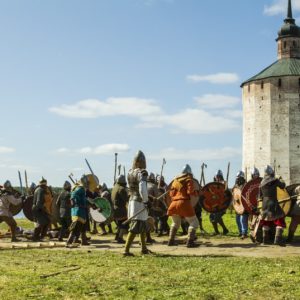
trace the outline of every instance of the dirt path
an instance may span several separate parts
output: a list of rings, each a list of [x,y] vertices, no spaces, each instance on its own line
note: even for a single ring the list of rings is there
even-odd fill
[[[169,247],[167,245],[167,237],[156,238],[156,243],[148,246],[150,250],[159,255],[186,256],[213,256],[230,257],[234,256],[241,257],[265,257],[274,258],[300,256],[300,244],[289,245],[285,247],[273,246],[266,246],[253,244],[249,239],[244,240],[234,237],[219,237],[206,236],[202,237],[198,237],[199,248],[186,248],[184,242],[185,237],[178,237],[179,242],[179,246]],[[122,253],[125,246],[115,243],[112,235],[102,236],[93,235],[90,246],[81,247],[75,248],[79,250],[100,251],[110,251],[118,253]],[[64,244],[56,241],[52,241],[40,243],[35,243],[29,242],[24,239],[20,242],[11,244],[9,240],[1,238],[0,241],[0,250],[19,249],[46,248],[50,248],[54,249],[59,248],[66,251],[73,251],[73,249],[65,249]],[[132,252],[136,254],[140,253],[140,247],[137,239],[132,248]]]

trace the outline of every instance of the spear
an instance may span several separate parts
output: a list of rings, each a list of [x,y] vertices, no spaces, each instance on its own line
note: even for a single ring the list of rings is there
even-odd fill
[[[116,179],[117,169],[117,163],[118,153],[115,153],[115,161],[114,176],[114,183],[116,183]]]
[[[227,171],[226,181],[226,185],[225,186],[227,190],[228,188],[228,182],[229,178],[230,166],[230,161],[228,164]]]
[[[21,174],[19,170],[18,172],[20,187],[22,196],[23,194],[23,188]]]
[[[27,195],[29,192],[29,188],[28,181],[27,172],[25,169],[25,177],[26,191]]]
[[[161,169],[160,178],[158,186],[161,187],[161,183],[163,172],[164,166],[166,163],[166,161],[164,157],[163,159]]]

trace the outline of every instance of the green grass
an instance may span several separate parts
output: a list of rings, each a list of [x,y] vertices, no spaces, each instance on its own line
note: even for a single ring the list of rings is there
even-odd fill
[[[209,300],[224,299],[300,299],[300,257],[264,259],[260,258],[225,257],[197,257],[185,256],[173,257],[169,255],[123,257],[119,254],[95,250],[60,250],[39,249],[35,250],[6,250],[0,251],[0,299],[8,300],[13,299],[205,299]],[[235,213],[224,216],[225,222],[231,232],[231,236],[238,236],[235,221]],[[40,276],[62,271],[78,265],[81,269],[46,278]],[[211,233],[212,229],[208,219],[208,215],[204,214],[204,228]],[[25,228],[29,228],[33,225],[25,220],[18,220],[19,225]],[[2,224],[0,228],[5,228]]]
[[[159,256],[124,258],[120,255],[101,251],[87,251],[17,250],[15,251],[2,251],[0,258],[1,269],[0,284],[0,299],[7,299],[112,299],[250,299],[300,299],[300,258],[284,259],[262,259],[211,257],[177,257]],[[71,266],[81,266],[79,270],[74,271],[47,278],[41,278],[41,275],[45,275],[62,270]]]

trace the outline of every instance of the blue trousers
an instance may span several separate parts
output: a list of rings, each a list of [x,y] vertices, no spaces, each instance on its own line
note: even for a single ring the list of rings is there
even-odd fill
[[[244,214],[240,215],[236,214],[236,221],[238,228],[240,234],[243,235],[247,235],[248,231],[248,219],[249,215],[248,214]]]

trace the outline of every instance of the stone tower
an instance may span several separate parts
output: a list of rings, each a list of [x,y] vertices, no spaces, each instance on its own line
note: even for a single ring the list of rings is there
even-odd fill
[[[268,164],[274,167],[277,174],[282,176],[287,184],[300,183],[300,28],[296,25],[292,15],[292,11],[291,0],[288,0],[288,6],[287,17],[284,22],[278,33],[277,46],[278,60],[268,67],[246,81],[242,83],[243,115],[243,168],[249,172],[254,166],[258,168],[262,174],[265,167]]]

